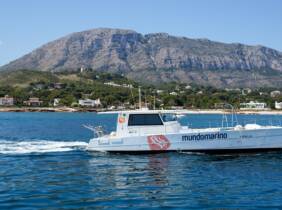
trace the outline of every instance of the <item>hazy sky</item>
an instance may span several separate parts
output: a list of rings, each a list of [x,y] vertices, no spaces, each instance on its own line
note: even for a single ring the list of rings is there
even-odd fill
[[[261,44],[282,51],[282,0],[45,0],[0,0],[0,66],[29,52],[45,43],[70,33],[100,27],[122,28],[134,30],[141,33],[166,32],[173,35],[184,36],[192,38],[207,38],[212,40],[230,43],[233,42],[254,45]]]

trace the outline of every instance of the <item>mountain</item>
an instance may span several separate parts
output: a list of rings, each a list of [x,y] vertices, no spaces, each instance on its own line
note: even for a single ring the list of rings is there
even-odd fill
[[[0,68],[2,70],[30,69],[44,71],[75,71],[81,68],[90,68],[94,70],[123,74],[130,78],[151,83],[158,83],[162,82],[175,81],[220,87],[277,86],[282,87],[282,53],[278,51],[262,46],[251,46],[240,44],[228,44],[212,41],[205,39],[191,39],[184,37],[178,37],[163,33],[159,33],[143,35],[134,31],[130,30],[99,28],[97,29],[74,33],[46,44],[26,55]]]

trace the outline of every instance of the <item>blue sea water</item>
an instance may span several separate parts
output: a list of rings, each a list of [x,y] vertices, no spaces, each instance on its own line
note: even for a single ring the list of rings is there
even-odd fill
[[[92,133],[82,127],[82,124],[103,125],[108,131],[115,130],[116,115],[98,115],[91,113],[0,113],[0,209],[114,209],[118,208],[149,209],[169,208],[174,209],[256,209],[263,208],[282,209],[282,153],[278,152],[237,155],[211,155],[187,153],[175,153],[144,155],[129,155],[98,153],[90,153],[85,150],[88,140],[92,137]],[[188,115],[180,119],[181,124],[193,127],[211,127],[221,125],[221,115]],[[273,124],[281,124],[282,116],[264,115],[238,115],[238,121],[242,124],[250,123]]]

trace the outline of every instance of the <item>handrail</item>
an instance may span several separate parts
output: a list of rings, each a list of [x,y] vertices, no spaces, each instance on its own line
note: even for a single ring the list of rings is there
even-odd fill
[[[90,130],[94,133],[94,137],[96,135],[97,137],[101,137],[105,135],[104,132],[105,134],[103,127],[101,126],[97,126],[95,127],[91,125],[83,125],[84,128],[85,126],[85,128]]]
[[[237,114],[235,111],[235,109],[233,105],[228,103],[223,103],[221,104],[223,108],[229,107],[230,109],[231,107],[231,126],[234,127],[235,125],[235,121],[237,126],[238,125],[238,121]],[[228,122],[227,114],[225,113],[223,113],[222,120],[222,127],[224,127],[224,120],[226,123],[226,127],[229,127]]]

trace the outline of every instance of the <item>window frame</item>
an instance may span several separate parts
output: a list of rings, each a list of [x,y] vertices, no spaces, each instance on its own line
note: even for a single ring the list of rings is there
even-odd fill
[[[161,114],[155,113],[144,114],[140,114],[136,113],[138,114],[129,114],[127,126],[129,127],[138,126],[163,126],[164,124],[162,119],[160,115]],[[158,116],[159,121],[158,123],[160,124],[153,123],[155,124],[151,123],[146,124],[148,123],[146,123],[146,119],[145,119],[146,117],[143,118],[144,123],[140,124],[142,123],[137,124],[132,122],[133,120],[134,119],[130,119],[134,116],[137,116],[135,115],[142,116],[149,116],[147,115],[151,116],[153,115]]]

